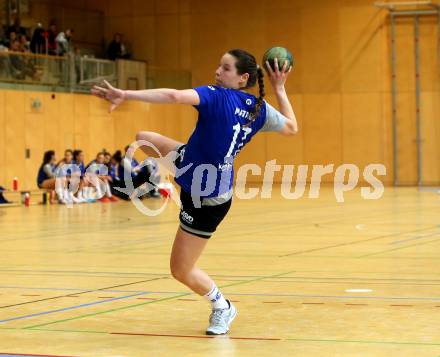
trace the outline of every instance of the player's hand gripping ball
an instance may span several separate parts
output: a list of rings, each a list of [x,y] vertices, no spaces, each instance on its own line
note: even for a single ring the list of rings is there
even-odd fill
[[[294,62],[293,57],[290,51],[283,47],[272,47],[264,53],[262,62],[264,69],[267,66],[266,61],[268,61],[273,71],[275,71],[275,58],[277,58],[278,65],[280,72],[286,60],[289,62],[286,65],[286,70],[287,72],[292,65],[293,68]]]

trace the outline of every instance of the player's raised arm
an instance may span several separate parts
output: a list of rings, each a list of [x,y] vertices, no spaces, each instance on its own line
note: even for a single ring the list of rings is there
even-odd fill
[[[111,102],[109,112],[111,112],[125,100],[137,100],[152,103],[175,103],[182,104],[197,105],[201,102],[198,93],[192,89],[181,90],[164,88],[159,89],[137,90],[122,90],[114,87],[104,80],[104,87],[94,86],[91,91],[93,95]]]
[[[280,113],[284,115],[287,119],[283,128],[279,133],[286,135],[292,135],[298,133],[298,127],[296,117],[293,110],[292,106],[288,98],[284,85],[290,72],[292,67],[287,68],[287,61],[284,62],[283,66],[280,71],[278,64],[278,60],[276,57],[274,61],[275,62],[274,69],[270,66],[269,62],[267,62],[265,67],[267,72],[277,100],[279,107]]]

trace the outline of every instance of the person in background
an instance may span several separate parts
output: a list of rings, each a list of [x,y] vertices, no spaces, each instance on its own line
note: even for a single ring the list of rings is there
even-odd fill
[[[107,55],[110,60],[122,59],[126,59],[130,57],[125,46],[122,41],[122,34],[118,33],[116,33],[113,39],[110,43],[107,50]]]
[[[19,39],[21,51],[25,53],[30,53],[30,43],[26,35],[21,34],[20,36],[19,34]]]
[[[73,162],[77,167],[80,178],[78,193],[78,198],[83,199],[87,202],[91,203],[96,201],[93,196],[93,189],[87,180],[85,176],[86,171],[84,163],[84,154],[82,150],[78,149],[73,151]]]
[[[12,50],[11,48],[14,42],[18,40],[16,32],[12,31],[7,36],[7,47],[11,50]]]
[[[41,23],[38,23],[33,33],[30,44],[30,49],[32,53],[41,54],[45,53],[46,51],[46,44],[45,31]]]
[[[95,187],[99,201],[104,203],[117,201],[117,198],[112,195],[110,186],[109,182],[110,182],[112,178],[109,174],[107,166],[105,163],[105,157],[104,152],[99,152],[94,160],[87,166],[86,171],[87,180]]]
[[[49,150],[44,153],[43,160],[38,172],[37,179],[37,184],[40,189],[51,190],[55,190],[56,193],[61,204],[62,203],[69,203],[64,196],[63,188],[56,184],[56,177],[55,173],[56,165],[56,158],[54,150]]]
[[[71,51],[71,39],[74,31],[71,29],[66,29],[65,32],[61,32],[57,35],[55,40],[57,45],[57,49],[56,52],[59,56],[63,56]]]
[[[119,176],[120,172],[120,166],[122,166],[122,162],[123,158],[121,150],[117,150],[111,157],[111,163],[114,169],[109,172],[112,178],[110,185],[113,195],[124,200],[129,200],[128,195],[118,190],[117,188],[121,188],[125,187],[123,182],[124,178]],[[123,169],[122,172],[123,174]]]
[[[143,166],[141,170],[142,170],[144,175],[148,176],[148,182],[151,186],[151,190],[149,192],[149,196],[156,198],[160,197],[160,195],[158,185],[160,183],[161,177],[159,171],[159,166],[157,162],[154,158],[150,156],[142,162]]]
[[[139,189],[143,185],[149,181],[150,177],[149,169],[147,165],[141,167],[136,159],[129,160],[126,156],[131,147],[127,146],[125,148],[125,154],[123,158],[120,150],[116,151],[112,158],[115,163],[115,178],[112,185],[112,192],[119,197],[125,200],[130,200],[129,193],[122,192],[117,189],[127,189],[126,179],[130,178],[133,189]],[[141,189],[143,193],[140,198],[148,197],[149,193],[149,187]]]
[[[129,171],[132,178],[133,179],[139,174],[140,170],[139,165],[139,163],[133,156],[131,160],[128,160],[126,157],[128,151],[130,147],[127,145],[125,148],[125,153],[123,158],[122,159],[118,168],[118,175],[122,180],[124,177],[124,171]]]
[[[47,51],[49,55],[56,55],[57,53],[57,46],[56,39],[58,32],[55,24],[53,23],[49,26],[49,30],[45,33],[45,37],[47,41]]]
[[[73,155],[73,151],[70,149],[66,149],[64,153],[64,159],[60,160],[56,167],[55,173],[58,180],[56,187],[63,190],[63,198],[60,202],[67,203],[82,203],[86,201],[79,195],[80,191],[73,192],[73,182],[72,178],[75,174],[79,176],[79,171],[76,170],[74,166]],[[77,195],[75,197],[75,192]]]
[[[112,155],[108,151],[104,150],[103,152],[104,156],[104,163],[108,168],[110,173],[111,163],[111,159]]]
[[[38,172],[37,181],[38,187],[43,189],[47,189],[54,190],[55,188],[55,178],[56,158],[54,150],[49,150],[44,153],[43,160]]]
[[[39,75],[34,65],[25,58],[19,54],[11,54],[9,57],[11,66],[12,76],[16,79],[25,80],[27,76],[31,77],[34,81],[40,80]],[[17,39],[11,44],[10,51],[13,52],[19,53],[23,51],[22,50],[20,43]]]

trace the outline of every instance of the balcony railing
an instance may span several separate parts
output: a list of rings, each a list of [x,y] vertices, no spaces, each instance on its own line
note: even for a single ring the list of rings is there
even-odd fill
[[[117,76],[116,63],[113,61],[77,56],[70,54],[63,57],[33,54],[18,52],[4,51],[0,53],[0,82],[28,85],[45,86],[55,91],[83,92],[87,92],[92,84],[99,82],[105,79],[116,84]]]
[[[0,82],[8,83],[17,88],[21,88],[20,85],[42,88],[52,91],[81,92],[89,92],[91,86],[96,83],[100,83],[105,80],[120,88],[127,89],[159,88],[164,87],[180,89],[191,88],[191,71],[175,70],[148,66],[146,62],[125,60],[113,61],[71,54],[61,57],[9,51],[0,51]]]

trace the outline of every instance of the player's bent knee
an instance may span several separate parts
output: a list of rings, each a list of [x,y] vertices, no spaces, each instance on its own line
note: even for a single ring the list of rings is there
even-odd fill
[[[171,263],[170,266],[170,270],[173,277],[174,278],[179,281],[182,282],[186,281],[188,279],[189,271],[189,270],[184,267],[180,265],[175,263]]]

